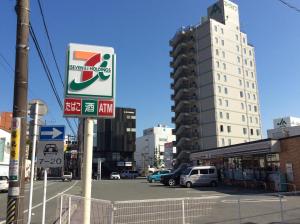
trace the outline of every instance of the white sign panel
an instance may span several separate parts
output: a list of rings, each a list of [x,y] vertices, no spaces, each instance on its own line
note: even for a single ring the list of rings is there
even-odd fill
[[[59,167],[63,167],[64,163],[64,142],[62,141],[42,141],[37,143],[37,167],[46,168]]]
[[[65,92],[66,97],[96,97],[113,99],[115,90],[115,64],[116,56],[114,53],[114,49],[110,47],[77,44],[69,43],[68,58],[67,73],[66,94]]]

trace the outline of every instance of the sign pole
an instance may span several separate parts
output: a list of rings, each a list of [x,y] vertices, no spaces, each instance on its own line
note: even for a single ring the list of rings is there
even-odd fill
[[[30,224],[31,222],[32,205],[33,187],[33,183],[35,172],[35,160],[36,148],[37,134],[38,118],[39,104],[37,101],[35,104],[35,110],[34,125],[34,129],[32,147],[32,157],[31,161],[30,186],[29,202],[28,209],[28,219],[27,223]]]
[[[45,168],[44,171],[44,184],[43,199],[43,203],[42,218],[42,224],[45,224],[45,217],[46,203],[46,199],[47,183],[47,168]]]
[[[83,173],[83,187],[84,207],[84,224],[90,224],[90,218],[91,210],[90,212],[91,206],[91,197],[92,169],[92,165],[93,145],[93,119],[89,118],[85,119],[85,123],[84,144],[84,153],[83,158],[84,156]]]

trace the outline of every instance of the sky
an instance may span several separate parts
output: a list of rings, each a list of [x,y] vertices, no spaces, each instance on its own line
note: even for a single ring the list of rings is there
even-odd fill
[[[198,24],[201,17],[206,15],[206,10],[215,0],[152,0],[145,1],[137,0],[113,0],[109,1],[95,0],[53,0],[49,1],[41,0],[48,29],[60,70],[64,75],[66,60],[66,53],[68,42],[107,46],[113,47],[117,55],[117,71],[116,106],[121,107],[130,107],[136,109],[137,117],[137,136],[141,135],[144,129],[160,124],[164,124],[173,127],[170,118],[174,115],[171,111],[172,102],[170,96],[172,92],[170,88],[170,72],[169,41],[173,36],[177,29],[183,26]],[[239,5],[241,26],[242,31],[248,35],[249,42],[255,46],[258,83],[259,91],[263,133],[266,138],[266,130],[272,128],[272,122],[274,118],[291,115],[300,117],[300,105],[299,101],[300,91],[300,13],[285,6],[278,0],[238,0],[233,1]],[[14,74],[11,68],[15,63],[16,17],[14,9],[15,1],[11,0],[2,0],[0,6],[0,54],[8,61],[9,65],[0,57],[0,97],[0,111],[12,111],[13,85]],[[30,39],[29,68],[29,101],[33,99],[41,99],[49,106],[49,113],[45,117],[48,124],[66,124],[52,92],[39,60],[33,44]],[[30,19],[53,76],[61,98],[63,98],[63,89],[50,51],[38,6],[37,0],[30,0]],[[291,4],[300,8],[300,0],[285,0]]]

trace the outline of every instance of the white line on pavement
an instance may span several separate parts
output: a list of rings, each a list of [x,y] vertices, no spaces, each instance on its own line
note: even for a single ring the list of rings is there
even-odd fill
[[[73,188],[78,182],[77,180],[74,184],[65,190],[50,198],[45,201],[47,202],[61,195],[62,194],[63,194]],[[32,210],[42,205],[44,203],[40,203],[32,207]],[[28,209],[23,212],[25,213],[29,212],[28,211]]]
[[[241,203],[252,203],[267,202],[278,202],[281,200],[279,199],[244,199],[240,200]],[[220,202],[225,203],[237,203],[238,201],[239,200],[223,200]],[[286,199],[282,199],[282,201],[287,201]]]

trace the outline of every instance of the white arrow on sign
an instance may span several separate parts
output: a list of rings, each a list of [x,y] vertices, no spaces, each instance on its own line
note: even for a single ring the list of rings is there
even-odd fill
[[[41,134],[42,135],[52,136],[52,140],[53,139],[57,137],[63,133],[64,132],[62,132],[59,130],[55,128],[54,127],[52,131],[42,131]]]

